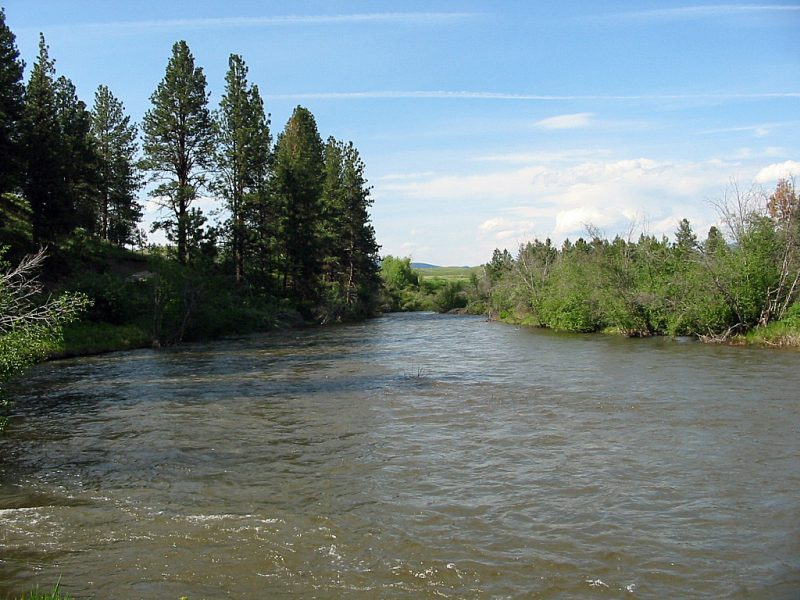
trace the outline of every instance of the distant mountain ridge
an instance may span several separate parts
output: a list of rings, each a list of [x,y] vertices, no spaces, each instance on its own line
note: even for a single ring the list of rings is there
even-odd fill
[[[452,265],[446,266],[436,265],[428,263],[416,262],[411,262],[410,264],[411,268],[418,269],[471,269],[472,267],[466,265],[456,266]]]

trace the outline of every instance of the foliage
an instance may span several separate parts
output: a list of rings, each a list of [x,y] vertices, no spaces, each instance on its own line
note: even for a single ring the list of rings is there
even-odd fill
[[[795,306],[800,292],[800,212],[793,184],[782,180],[769,198],[756,188],[742,193],[734,187],[717,204],[722,222],[729,234],[727,240],[717,228],[710,229],[707,239],[701,244],[687,219],[679,222],[673,242],[643,235],[636,241],[618,237],[610,241],[593,234],[591,240],[566,241],[559,251],[539,240],[521,246],[515,258],[506,251],[496,250],[482,277],[469,286],[471,311],[482,310],[505,319],[530,322],[555,329],[586,332],[610,329],[632,337],[659,334],[698,336],[708,340],[723,340],[776,323],[784,342],[794,329],[789,308]]]
[[[206,184],[207,172],[212,166],[214,143],[214,128],[208,105],[205,76],[202,69],[195,66],[194,58],[184,40],[174,43],[164,77],[151,97],[152,107],[144,116],[142,128],[144,135],[142,168],[151,173],[151,181],[160,183],[149,194],[171,212],[171,217],[160,222],[160,226],[169,230],[177,243],[177,258],[182,265],[188,263],[190,258],[189,240],[200,224],[199,216],[190,214],[189,207]]]
[[[324,148],[313,115],[305,108],[297,106],[277,141],[275,151],[274,191],[280,214],[281,264],[284,294],[288,295],[305,315],[311,316],[318,298],[315,283],[322,273],[322,232],[319,224],[322,211],[322,196],[324,176]]]
[[[20,59],[15,37],[6,24],[4,11],[0,7],[0,195],[17,190],[24,176],[24,168],[22,147],[24,102],[24,86],[22,82],[24,65]]]
[[[58,348],[61,341],[62,327],[76,319],[77,315],[88,305],[89,301],[84,295],[66,293],[56,298],[43,296],[43,287],[36,278],[45,256],[44,251],[27,257],[14,267],[6,266],[0,274],[0,405],[6,401],[3,395],[6,383],[23,373],[25,369],[42,360]],[[0,429],[5,425],[5,419],[0,416]]]
[[[153,343],[150,333],[142,327],[134,324],[113,325],[109,323],[88,321],[79,321],[65,326],[61,343],[48,355],[61,357],[90,355],[113,351],[147,347]]]
[[[142,206],[136,201],[136,195],[142,185],[142,178],[135,166],[135,158],[138,148],[136,140],[137,128],[124,113],[124,106],[110,91],[107,86],[101,85],[95,93],[95,100],[91,115],[91,132],[97,149],[99,165],[98,174],[98,199],[96,231],[101,238],[121,246],[132,243],[135,239],[136,225],[142,215]]]
[[[220,110],[216,119],[218,134],[215,159],[217,172],[213,187],[224,199],[230,215],[224,231],[233,264],[233,275],[237,285],[243,282],[248,257],[253,253],[251,246],[259,246],[268,251],[273,244],[269,239],[259,240],[259,236],[271,237],[272,230],[267,215],[275,215],[274,209],[263,205],[269,203],[266,193],[271,166],[271,136],[261,97],[257,85],[249,86],[247,79],[247,68],[241,56],[232,54],[229,59],[225,92],[220,102]],[[263,221],[257,217],[266,217]]]
[[[40,243],[54,240],[71,228],[72,208],[61,174],[60,127],[56,94],[54,61],[49,58],[49,51],[43,36],[40,36],[39,55],[34,65],[27,85],[24,121],[25,133],[25,149],[27,168],[24,193],[30,204],[34,242]]]
[[[465,308],[467,304],[467,299],[464,293],[464,286],[462,282],[456,281],[447,281],[436,293],[434,299],[434,304],[437,311],[442,313]]]
[[[155,343],[174,343],[189,336],[263,328],[279,312],[294,321],[298,309],[307,321],[328,322],[374,315],[380,304],[379,250],[368,212],[372,202],[364,165],[354,145],[330,138],[324,146],[312,114],[298,105],[273,150],[269,119],[257,86],[249,83],[243,58],[230,55],[225,92],[213,117],[203,70],[197,66],[185,41],[177,41],[141,125],[143,158],[137,162],[139,127],[126,115],[122,104],[104,84],[97,88],[91,113],[68,78],[58,75],[43,36],[26,85],[14,35],[5,25],[5,12],[0,14],[0,236],[13,245],[8,255],[16,259],[46,243],[53,249],[45,275],[51,288],[79,290],[96,299],[88,320],[115,326],[130,325],[149,333]],[[109,248],[135,245],[145,251],[144,233],[138,226],[143,210],[136,197],[146,179],[151,183],[150,196],[167,211],[152,226],[165,232],[168,246],[146,249],[154,276],[141,281],[127,281],[124,263],[134,263],[134,255],[119,257]],[[221,208],[206,215],[195,204],[198,196],[214,193]],[[229,215],[225,222],[208,222],[219,214]]]
[[[376,242],[374,229],[369,220],[368,210],[372,203],[371,193],[365,177],[365,166],[353,144],[340,142],[330,137],[325,148],[325,176],[322,201],[323,211],[322,219],[323,279],[329,289],[335,289],[337,298],[332,301],[343,307],[336,314],[363,317],[373,313],[379,301],[378,253],[380,248]],[[322,306],[328,306],[331,302],[323,302]]]

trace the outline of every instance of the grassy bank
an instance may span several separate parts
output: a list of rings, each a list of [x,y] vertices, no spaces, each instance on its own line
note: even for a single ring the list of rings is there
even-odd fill
[[[64,593],[60,591],[60,585],[56,584],[51,591],[41,591],[38,587],[18,597],[15,597],[14,600],[72,600],[72,597],[68,594]]]
[[[718,342],[728,345],[794,349],[800,349],[800,325],[795,318],[788,318],[781,321],[758,327],[744,335],[735,336]],[[534,327],[543,327],[531,314],[503,311],[499,313],[491,313],[488,318],[507,324]],[[594,333],[617,335],[625,335],[625,332],[614,328],[608,327]],[[717,341],[709,339],[704,341]]]
[[[760,327],[750,332],[745,336],[736,339],[738,342],[751,345],[780,348],[800,348],[800,326],[790,323],[785,322],[785,320],[770,324],[764,327]]]
[[[151,334],[138,325],[129,324],[117,325],[99,322],[76,322],[65,327],[62,344],[50,358],[59,358],[97,354],[114,351],[150,347],[153,343]]]

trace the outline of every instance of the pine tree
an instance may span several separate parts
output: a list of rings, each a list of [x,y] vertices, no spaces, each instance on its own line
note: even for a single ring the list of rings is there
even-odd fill
[[[92,119],[85,103],[78,98],[74,84],[62,75],[55,82],[57,109],[60,137],[60,154],[61,172],[67,196],[67,202],[72,211],[71,227],[80,227],[90,233],[95,233],[99,208],[98,186],[99,182],[99,160],[91,133]]]
[[[208,105],[205,77],[201,68],[195,66],[194,59],[185,41],[178,41],[173,47],[164,77],[151,97],[152,107],[144,116],[143,124],[145,157],[141,165],[152,173],[152,180],[161,182],[150,194],[171,211],[174,217],[163,222],[165,228],[175,230],[179,263],[186,264],[189,259],[188,239],[193,236],[189,229],[196,219],[189,219],[189,207],[206,183],[207,172],[213,164],[214,128]]]
[[[22,156],[22,136],[24,105],[24,93],[23,76],[24,64],[20,59],[14,35],[6,24],[4,11],[0,7],[0,194],[15,190],[22,182],[24,167]]]
[[[38,58],[32,69],[26,91],[25,118],[25,156],[27,163],[27,173],[24,192],[31,206],[33,237],[35,243],[47,243],[71,228],[73,213],[62,174],[61,157],[61,141],[54,61],[49,58],[49,52],[44,37],[40,34]]]
[[[225,92],[220,102],[220,110],[217,121],[218,143],[216,162],[218,174],[213,187],[224,197],[231,216],[226,229],[232,256],[235,282],[240,283],[244,276],[248,237],[248,215],[259,216],[258,212],[253,213],[251,205],[262,203],[269,169],[271,140],[268,122],[258,88],[248,86],[246,65],[240,56],[234,54],[229,57],[229,68],[226,78]]]
[[[90,133],[91,118],[86,106],[77,96],[75,87],[68,78],[55,76],[55,63],[50,57],[44,38],[40,33],[39,54],[33,67],[26,91],[24,129],[24,152],[27,163],[24,193],[31,206],[33,236],[36,243],[54,242],[77,227],[93,232],[97,205],[97,156]]]
[[[343,167],[344,153],[344,144],[331,136],[326,142],[324,156],[325,161],[321,211],[320,247],[326,279],[328,283],[338,281],[342,267],[345,241],[341,231],[346,224],[346,217],[344,213]]]
[[[124,106],[110,91],[107,86],[101,85],[96,92],[92,115],[91,130],[94,138],[99,160],[98,185],[99,204],[97,230],[102,238],[119,246],[132,243],[137,224],[142,214],[142,207],[136,200],[136,194],[143,184],[135,164],[137,128],[124,113]]]
[[[255,143],[251,149],[253,156],[251,164],[251,191],[245,198],[244,208],[247,236],[244,261],[249,271],[249,280],[271,294],[273,290],[273,270],[277,262],[278,246],[279,211],[272,188],[274,161],[269,116],[262,117],[258,115],[265,115],[262,101],[258,87],[254,85],[251,91],[251,101],[257,121],[264,123],[260,134],[255,137]]]
[[[329,137],[325,150],[325,177],[323,189],[322,234],[321,240],[328,283],[335,283],[342,296],[341,300],[351,313],[366,315],[372,311],[377,300],[379,282],[378,253],[380,249],[375,240],[375,233],[370,221],[368,210],[372,202],[370,190],[364,175],[365,166],[352,142],[346,144]]]
[[[283,281],[284,289],[306,315],[310,315],[318,299],[318,288],[322,262],[320,254],[320,220],[324,165],[324,149],[313,115],[305,108],[297,106],[277,141],[275,152],[274,188],[281,210],[280,236],[283,248]]]

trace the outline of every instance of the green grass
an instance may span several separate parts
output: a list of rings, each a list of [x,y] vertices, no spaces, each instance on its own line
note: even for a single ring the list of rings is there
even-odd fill
[[[781,348],[800,348],[800,327],[781,321],[762,327],[759,327],[747,333],[743,340],[745,344]]]
[[[67,594],[60,591],[60,585],[58,582],[51,591],[40,591],[38,587],[24,594],[13,600],[72,600],[72,597]]]
[[[421,268],[415,269],[420,275],[423,280],[430,280],[434,279],[446,281],[469,281],[471,273],[474,272],[480,276],[483,267],[439,267],[437,268]]]
[[[61,357],[96,354],[113,351],[147,347],[151,346],[152,342],[150,335],[138,326],[130,324],[116,325],[105,323],[83,321],[70,324],[64,328],[64,338],[63,343],[57,355]]]

